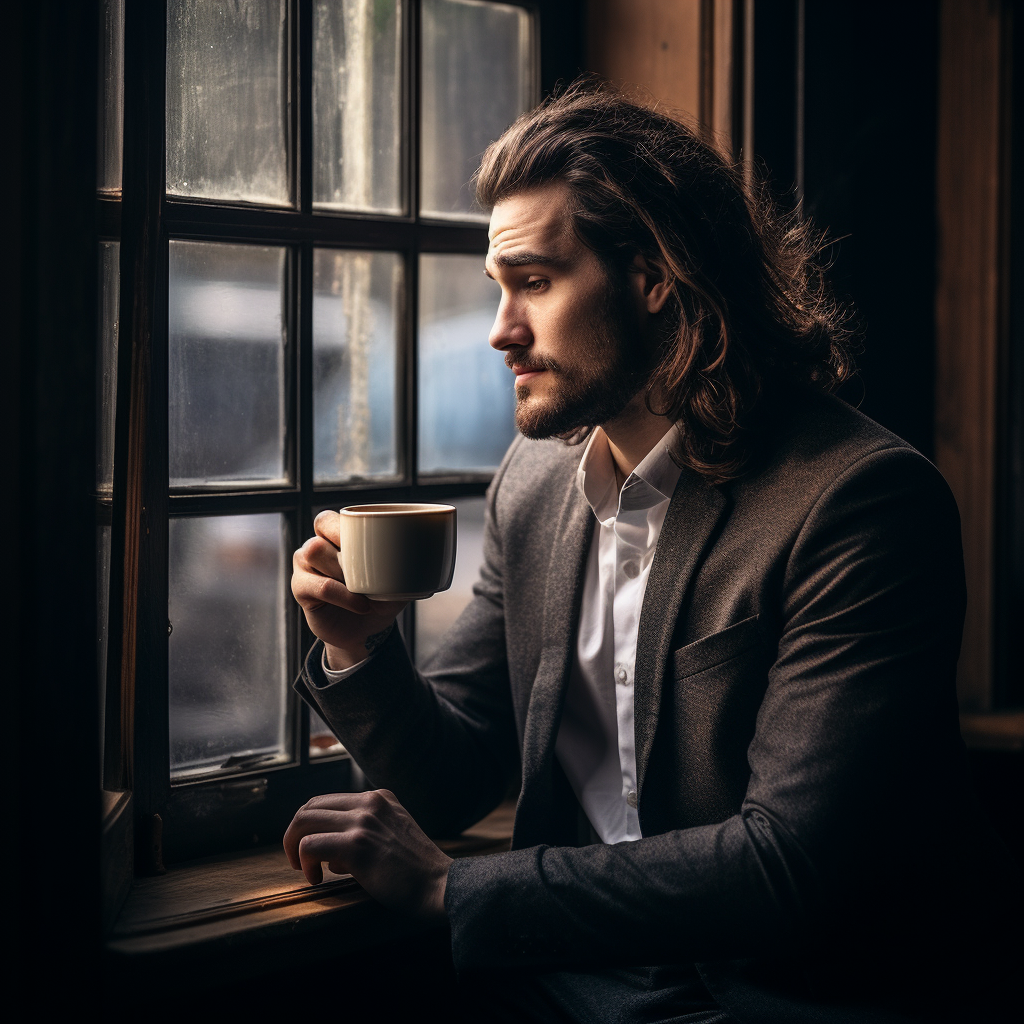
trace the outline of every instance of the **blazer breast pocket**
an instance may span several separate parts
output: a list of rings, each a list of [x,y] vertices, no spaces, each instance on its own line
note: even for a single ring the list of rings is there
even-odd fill
[[[725,665],[742,655],[756,654],[759,648],[763,649],[764,642],[759,625],[759,615],[754,615],[722,630],[677,649],[672,656],[674,678],[679,680]]]
[[[674,828],[720,822],[739,810],[751,774],[746,753],[755,731],[757,715],[767,684],[767,670],[770,665],[770,647],[755,615],[672,652],[672,676],[663,692],[660,719],[659,766],[666,777],[681,780],[669,797]]]

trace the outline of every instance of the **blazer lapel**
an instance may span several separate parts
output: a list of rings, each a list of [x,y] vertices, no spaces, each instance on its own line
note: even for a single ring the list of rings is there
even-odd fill
[[[724,494],[693,471],[684,468],[676,488],[663,525],[649,575],[639,624],[634,679],[634,727],[638,795],[642,796],[642,789],[658,720],[662,691],[674,632],[678,617],[698,563],[725,509],[726,501]]]
[[[560,806],[564,779],[553,763],[557,727],[566,691],[578,621],[588,549],[593,532],[593,515],[585,499],[573,482],[560,511],[559,522],[547,570],[540,659],[530,698],[524,730],[522,763],[523,785],[517,809],[513,847],[519,848],[545,842],[566,842],[551,831],[562,825],[575,830],[577,821],[561,822]]]

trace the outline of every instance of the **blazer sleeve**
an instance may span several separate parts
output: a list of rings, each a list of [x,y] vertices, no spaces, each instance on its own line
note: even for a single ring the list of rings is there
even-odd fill
[[[321,669],[322,644],[318,641],[309,653],[294,688],[329,724],[374,787],[390,789],[426,832],[434,836],[454,835],[484,817],[502,800],[519,774],[519,752],[508,679],[503,612],[503,557],[493,503],[508,462],[507,456],[488,491],[484,544],[484,561],[472,600],[442,640],[439,651],[422,673],[414,667],[397,629],[362,670],[336,683],[328,683]]]
[[[767,573],[771,620],[779,622],[778,647],[748,753],[750,780],[741,808],[727,820],[617,844],[569,848],[540,846],[452,864],[446,896],[457,969],[585,967],[768,956],[834,936],[868,920],[887,920],[918,934],[922,906],[951,905],[949,878],[963,875],[961,836],[973,829],[965,789],[953,683],[966,602],[958,514],[945,482],[928,462],[907,448],[873,452],[836,476],[814,502],[783,564]],[[942,902],[934,899],[942,878],[947,880]]]

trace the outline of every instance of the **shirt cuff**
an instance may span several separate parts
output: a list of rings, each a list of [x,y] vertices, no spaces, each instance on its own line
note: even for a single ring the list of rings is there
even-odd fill
[[[323,672],[328,684],[332,684],[340,682],[350,677],[370,662],[373,657],[373,653],[360,662],[347,668],[336,670],[329,667],[326,656],[326,647],[324,647],[321,659],[321,665]]]

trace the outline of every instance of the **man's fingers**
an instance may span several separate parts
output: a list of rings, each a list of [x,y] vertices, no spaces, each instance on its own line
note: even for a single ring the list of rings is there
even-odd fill
[[[340,548],[340,513],[326,510],[317,515],[313,523],[316,534],[332,544],[336,550]]]
[[[338,834],[334,833],[305,835],[298,846],[298,851],[301,868],[305,878],[309,884],[316,885],[323,881],[322,863],[326,861],[336,863],[340,862],[338,847]]]
[[[385,805],[393,807],[402,807],[390,791],[381,789],[355,793],[332,793],[313,796],[303,807],[299,813],[318,810],[339,811],[365,810],[371,813],[378,813],[387,809]]]
[[[372,830],[379,816],[395,808],[402,809],[397,800],[389,791],[373,791],[364,793],[332,793],[314,797],[296,812],[283,837],[283,846],[291,866],[296,869],[305,868],[300,851],[304,842],[311,836],[338,835],[357,829]]]
[[[295,869],[301,869],[307,881],[314,886],[323,880],[322,862],[328,862],[331,866],[331,870],[338,874],[350,873],[345,849],[347,845],[345,831],[337,828],[335,822],[327,822],[323,831],[314,831],[307,833],[294,834],[289,838],[286,833],[285,849],[291,866]]]
[[[294,560],[296,568],[315,571],[342,581],[344,579],[340,563],[338,559],[338,550],[329,542],[318,536],[314,536],[308,539],[295,553]]]
[[[345,587],[340,567],[332,548],[319,538],[312,538],[294,553],[291,586],[293,597],[306,609],[315,608],[325,604],[351,611],[358,615],[365,615],[379,610],[369,599],[362,595],[354,594]]]
[[[291,585],[293,595],[298,603],[306,610],[316,610],[325,604],[352,612],[357,615],[366,615],[376,610],[366,597],[351,593],[340,581],[307,571],[293,574]]]
[[[355,874],[361,857],[365,860],[366,853],[373,845],[367,834],[357,827],[349,831],[333,831],[306,835],[299,841],[297,849],[299,864],[307,881],[312,885],[319,884],[323,879],[322,863],[327,863],[334,874]]]
[[[284,835],[283,845],[291,866],[296,869],[302,866],[301,858],[299,853],[302,842],[310,835],[335,833],[344,831],[346,827],[345,813],[325,808],[311,809],[307,806],[300,809],[293,818]]]

